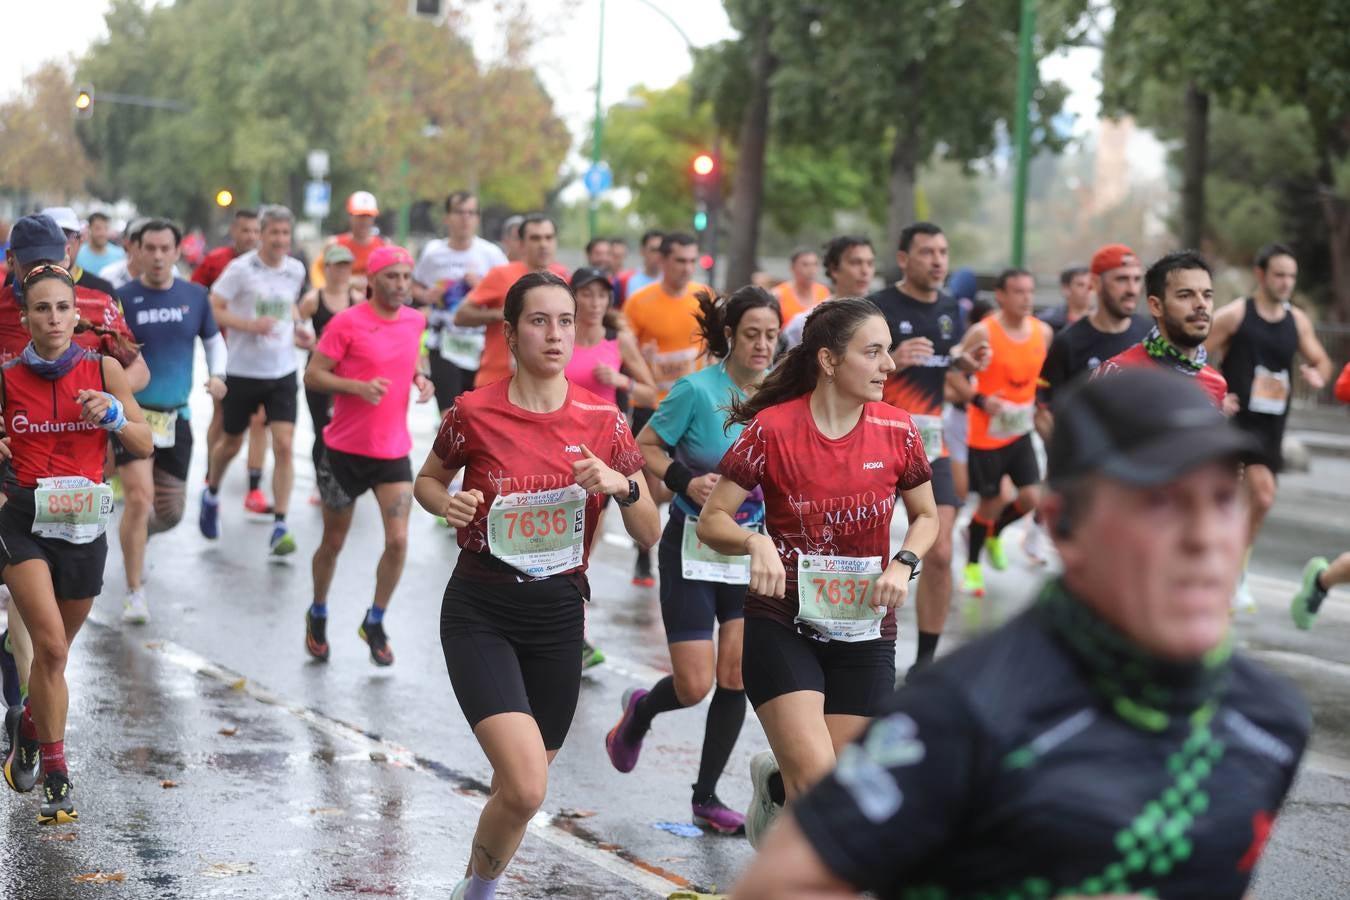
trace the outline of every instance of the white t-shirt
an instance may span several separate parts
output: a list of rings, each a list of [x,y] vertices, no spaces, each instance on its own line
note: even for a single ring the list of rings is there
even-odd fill
[[[815,307],[810,310],[803,311],[793,318],[782,331],[782,336],[788,349],[801,343],[805,324],[808,315]]]
[[[128,269],[128,260],[123,258],[104,267],[97,273],[100,277],[112,284],[115,289],[123,286],[133,280]]]
[[[413,279],[432,290],[444,303],[444,308],[432,306],[428,318],[428,347],[461,368],[472,370],[477,368],[484,344],[485,327],[465,327],[453,325],[452,320],[456,309],[471,290],[464,278],[471,273],[480,279],[492,268],[508,263],[502,249],[488,241],[476,236],[468,248],[461,250],[453,249],[445,239],[434,239],[425,245],[413,272]]]
[[[228,354],[227,374],[249,378],[278,379],[296,371],[298,367],[294,342],[294,307],[305,281],[305,267],[298,259],[287,256],[277,268],[268,267],[254,250],[241,255],[230,262],[210,289],[212,293],[228,301],[228,311],[239,318],[252,319],[269,316],[277,321],[268,334],[256,334],[228,328],[227,339]]]

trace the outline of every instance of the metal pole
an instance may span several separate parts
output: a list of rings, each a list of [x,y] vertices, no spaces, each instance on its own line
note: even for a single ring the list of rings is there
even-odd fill
[[[708,285],[715,288],[715,276],[717,265],[718,243],[718,229],[719,213],[723,200],[722,194],[723,184],[722,156],[720,150],[720,131],[715,131],[714,135],[712,152],[715,168],[715,175],[717,182],[716,202],[709,204],[707,228],[709,237],[708,246],[708,251],[712,264],[707,273]]]
[[[1030,134],[1029,111],[1035,63],[1033,51],[1037,9],[1036,0],[1021,0],[1020,40],[1015,127],[1016,166],[1014,188],[1012,266],[1023,267],[1025,258],[1025,220],[1028,176],[1030,157]]]
[[[598,166],[602,158],[603,138],[602,85],[604,41],[605,0],[600,0],[599,31],[593,133],[591,161],[593,167]],[[589,238],[594,239],[597,235],[597,224],[599,196],[593,193],[590,197],[588,212],[588,222]]]

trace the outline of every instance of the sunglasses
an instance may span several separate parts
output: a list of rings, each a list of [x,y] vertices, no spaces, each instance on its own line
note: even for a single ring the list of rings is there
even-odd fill
[[[30,269],[23,279],[23,284],[26,285],[37,277],[46,274],[53,274],[63,279],[72,283],[74,280],[69,271],[63,266],[53,263],[41,263]]]

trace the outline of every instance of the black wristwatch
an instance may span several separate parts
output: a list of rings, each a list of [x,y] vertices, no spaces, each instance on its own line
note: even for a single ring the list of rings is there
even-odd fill
[[[902,549],[893,557],[893,561],[898,562],[911,568],[911,574],[909,580],[913,580],[918,574],[920,561],[919,557],[910,551]]]
[[[638,484],[635,480],[629,479],[629,491],[627,496],[622,498],[615,494],[615,499],[619,506],[626,508],[631,506],[637,502],[640,497],[640,492]]]

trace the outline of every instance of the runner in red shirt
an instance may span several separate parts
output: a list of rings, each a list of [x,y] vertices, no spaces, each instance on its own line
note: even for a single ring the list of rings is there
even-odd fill
[[[908,413],[882,401],[887,375],[894,370],[889,326],[876,304],[860,298],[841,298],[820,304],[807,321],[800,344],[792,348],[749,399],[733,405],[729,421],[746,427],[719,464],[720,478],[699,517],[697,537],[719,554],[750,554],[750,582],[745,601],[743,676],[745,689],[773,749],[752,759],[754,794],[746,820],[746,836],[755,845],[784,799],[797,796],[834,767],[836,750],[858,733],[895,687],[895,609],[905,601],[921,557],[934,543],[939,528],[928,460],[919,430]],[[756,486],[763,489],[767,534],[737,525],[734,515]],[[897,496],[902,498],[909,523],[902,550],[891,557],[890,526]]]
[[[214,249],[208,252],[203,260],[192,273],[191,280],[209,289],[220,276],[231,261],[238,256],[256,248],[260,238],[260,222],[257,210],[251,209],[240,209],[235,212],[229,231],[231,243]]]
[[[639,543],[650,547],[661,537],[657,510],[636,479],[644,460],[620,410],[564,377],[575,339],[575,299],[564,280],[546,271],[524,275],[509,288],[502,310],[504,341],[516,359],[516,371],[508,378],[457,397],[413,486],[419,505],[458,529],[459,559],[444,596],[440,622],[444,653],[454,693],[494,771],[494,793],[479,819],[468,876],[451,894],[460,898],[471,886],[479,896],[490,896],[544,797],[548,768],[568,732],[579,694],[588,547],[599,511],[611,496],[618,502],[627,531]],[[463,469],[463,488],[451,495],[447,489]]]
[[[1155,325],[1143,341],[1101,364],[1091,377],[1101,377],[1123,368],[1157,365],[1195,378],[1217,407],[1230,416],[1238,409],[1236,397],[1228,394],[1226,378],[1207,363],[1207,354],[1204,343],[1209,335],[1213,316],[1212,270],[1198,253],[1188,250],[1171,253],[1155,262],[1145,274],[1145,292]]]
[[[68,702],[65,668],[69,647],[101,591],[107,552],[106,529],[113,511],[112,489],[102,482],[109,432],[115,432],[125,449],[142,458],[152,453],[152,438],[120,363],[73,342],[79,318],[73,279],[65,268],[51,263],[23,264],[27,268],[21,284],[30,343],[0,370],[0,391],[5,439],[0,445],[0,457],[10,462],[3,489],[8,501],[0,511],[0,574],[31,633],[34,655],[29,683],[29,698],[3,769],[7,783],[18,792],[34,788],[39,769],[45,774],[43,802],[38,815],[39,824],[70,823],[77,818],[63,745]]]

